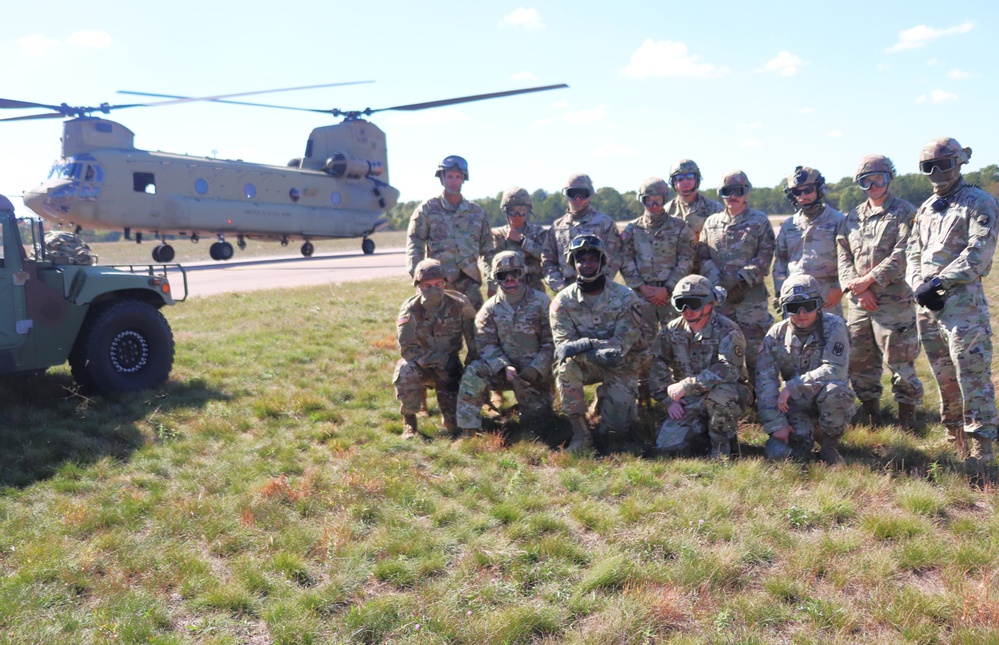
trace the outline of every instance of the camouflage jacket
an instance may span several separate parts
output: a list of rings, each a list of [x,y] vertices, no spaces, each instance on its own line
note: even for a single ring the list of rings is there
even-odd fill
[[[603,292],[594,296],[586,296],[575,282],[556,294],[550,306],[550,319],[553,337],[556,346],[569,341],[587,338],[597,341],[595,348],[619,349],[625,358],[636,344],[640,345],[642,336],[642,300],[631,289],[607,279]]]
[[[742,383],[748,385],[748,376],[745,364],[746,341],[738,324],[723,315],[713,312],[707,325],[699,332],[692,331],[683,317],[676,317],[666,325],[657,337],[653,351],[650,381],[650,391],[653,398],[662,402],[668,398],[667,388],[676,382],[682,385],[686,396],[704,395],[721,383]]]
[[[476,342],[480,358],[486,362],[492,372],[496,373],[511,365],[520,371],[529,366],[535,369],[545,378],[549,374],[554,350],[548,311],[551,301],[547,294],[527,287],[524,297],[513,305],[502,290],[485,302],[476,317]]]
[[[427,257],[440,261],[450,283],[456,282],[462,271],[477,282],[482,283],[482,276],[478,264],[479,257],[483,258],[487,266],[491,261],[493,250],[491,230],[482,207],[463,199],[456,207],[452,207],[442,195],[423,202],[412,214],[408,229],[407,254],[407,270],[411,276],[417,264]]]
[[[880,207],[875,206],[868,200],[850,211],[845,220],[843,230],[837,238],[838,246],[838,272],[841,285],[871,273],[875,280],[870,289],[879,301],[886,299],[897,302],[907,302],[912,300],[912,290],[905,281],[906,265],[906,250],[915,209],[910,203],[891,195]]]
[[[528,223],[524,226],[522,241],[518,243],[506,238],[511,228],[508,224],[491,230],[494,254],[503,251],[513,251],[521,254],[525,258],[526,275],[529,276],[530,284],[536,287],[540,286],[542,250],[547,238],[547,229],[540,225]]]
[[[791,275],[805,274],[810,275],[820,282],[838,281],[837,237],[844,234],[845,215],[827,205],[824,210],[813,218],[809,218],[799,211],[784,221],[776,238],[776,246],[773,273],[775,293],[779,294],[783,282]]]
[[[758,412],[765,432],[769,434],[789,424],[785,415],[779,410],[777,403],[782,381],[794,400],[811,400],[829,383],[847,383],[849,359],[849,335],[845,321],[835,314],[822,313],[810,333],[803,337],[799,336],[788,319],[775,323],[767,333],[757,360],[757,376],[756,385]]]
[[[724,211],[711,215],[705,222],[698,248],[701,274],[716,285],[721,284],[725,276],[739,275],[750,288],[760,283],[769,273],[775,250],[775,235],[768,217],[762,211],[747,209],[734,218]]]
[[[679,195],[666,204],[665,209],[668,215],[685,221],[691,229],[695,242],[699,240],[704,223],[709,216],[724,210],[723,205],[716,201],[709,199],[699,192],[693,204],[688,204]]]
[[[622,234],[622,262],[620,270],[626,284],[634,290],[643,285],[664,286],[671,292],[679,280],[690,273],[693,265],[694,243],[693,233],[688,225],[679,219],[665,215],[663,224],[654,229],[649,213],[645,213],[627,225]]]
[[[397,340],[402,358],[423,368],[434,369],[445,369],[450,361],[457,360],[463,341],[473,357],[477,354],[475,342],[475,312],[468,300],[458,293],[446,291],[444,299],[436,310],[428,310],[421,302],[420,294],[413,295],[402,304],[397,320]]]
[[[621,238],[615,223],[609,216],[589,206],[579,213],[568,212],[553,223],[549,229],[542,253],[542,272],[546,284],[556,293],[575,280],[576,272],[569,263],[565,255],[571,241],[577,236],[587,234],[595,235],[604,242],[607,256],[607,264],[605,271],[609,281],[617,274],[621,263]]]
[[[933,208],[939,197],[933,195],[921,205],[916,213],[907,251],[909,284],[914,290],[926,279],[936,276],[949,292],[948,298],[963,285],[975,284],[990,271],[997,240],[996,218],[999,214],[996,199],[984,190],[966,183],[962,179],[956,190],[943,199],[944,209],[938,212]]]

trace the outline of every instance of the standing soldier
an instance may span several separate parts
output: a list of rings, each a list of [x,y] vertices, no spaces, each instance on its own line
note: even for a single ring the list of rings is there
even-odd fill
[[[550,226],[542,254],[542,271],[545,282],[552,291],[557,293],[575,281],[576,271],[568,255],[569,246],[572,240],[581,235],[592,235],[602,240],[606,263],[604,271],[612,281],[620,268],[621,238],[615,223],[609,216],[591,207],[590,200],[595,193],[591,179],[586,174],[575,174],[570,176],[563,191],[568,201],[568,212]]]
[[[687,223],[693,233],[695,244],[700,240],[702,229],[707,218],[711,215],[723,211],[721,203],[706,198],[699,191],[702,178],[698,165],[691,159],[682,159],[674,163],[670,171],[670,183],[678,195],[666,205],[666,211],[670,216],[681,219]],[[700,274],[699,259],[695,257],[692,272]]]
[[[403,302],[397,320],[397,339],[402,358],[397,362],[393,379],[404,422],[403,438],[414,437],[417,432],[416,414],[420,409],[425,386],[435,388],[445,428],[448,432],[454,432],[457,395],[462,374],[462,366],[459,356],[463,340],[467,349],[469,362],[476,357],[474,311],[466,298],[459,294],[445,290],[445,272],[439,260],[427,259],[417,265],[414,272],[414,283],[420,292]]]
[[[609,279],[604,270],[607,261],[603,240],[593,235],[584,235],[574,238],[568,247],[568,260],[576,274],[575,282],[555,295],[550,308],[550,318],[555,348],[555,380],[563,412],[568,415],[574,436],[566,450],[575,451],[591,446],[593,439],[586,417],[587,407],[584,394],[584,385],[598,383],[595,406],[600,418],[597,433],[603,439],[611,432],[627,433],[636,410],[637,384],[639,366],[633,351],[641,340],[642,302],[632,290]]]
[[[528,288],[544,290],[541,280],[541,263],[542,249],[548,232],[543,226],[528,222],[527,218],[532,214],[532,199],[527,190],[520,187],[512,187],[502,195],[501,208],[507,217],[508,225],[492,229],[493,244],[495,252],[506,251],[515,251],[523,257],[525,273],[524,278]],[[497,291],[496,281],[491,277],[488,284],[488,296],[494,296]]]
[[[848,385],[849,337],[843,318],[822,311],[823,292],[818,282],[809,275],[797,274],[783,282],[779,300],[785,319],[775,324],[766,334],[757,364],[757,404],[764,431],[771,436],[764,447],[767,459],[790,457],[801,459],[809,457],[815,440],[820,444],[819,458],[831,465],[843,462],[837,447],[847,424],[855,412],[855,395]]]
[[[435,175],[444,187],[443,194],[420,204],[412,214],[408,229],[407,254],[407,269],[411,276],[420,261],[427,257],[439,260],[445,272],[447,288],[465,294],[477,310],[483,301],[480,289],[482,278],[478,263],[480,256],[488,266],[493,252],[491,232],[486,215],[481,207],[464,199],[461,194],[462,184],[469,179],[467,161],[462,157],[451,155],[441,161]]]
[[[769,296],[764,278],[769,274],[775,247],[775,234],[766,213],[748,208],[748,197],[752,188],[746,174],[738,169],[723,176],[719,193],[725,204],[725,211],[709,216],[704,225],[698,250],[701,273],[715,285],[723,287],[727,293],[726,300],[715,305],[718,312],[737,323],[744,334],[749,351],[746,355],[746,364],[751,384],[755,382],[756,357],[762,340],[774,321],[769,309]]]
[[[491,271],[500,286],[499,292],[488,300],[476,316],[476,342],[479,358],[468,365],[461,380],[457,410],[457,423],[465,436],[473,436],[482,426],[481,409],[490,390],[513,389],[520,407],[521,421],[531,425],[551,413],[552,407],[550,370],[554,348],[548,313],[551,298],[527,285],[523,255],[513,251],[501,251],[494,256]]]
[[[826,192],[824,176],[813,168],[798,166],[787,179],[785,193],[789,201],[800,210],[784,221],[777,236],[773,275],[775,292],[780,293],[782,285],[789,276],[801,274],[809,275],[817,281],[823,293],[823,309],[843,317],[841,301],[843,293],[840,286],[837,264],[837,237],[843,234],[844,215],[823,203]]]
[[[652,369],[652,396],[667,405],[668,415],[660,427],[656,441],[656,449],[661,452],[682,453],[689,451],[697,440],[707,436],[710,440],[712,459],[728,458],[737,439],[738,420],[751,403],[752,397],[745,365],[746,341],[738,325],[715,310],[715,303],[721,299],[707,278],[693,274],[680,280],[672,296],[673,306],[680,311],[680,316],[669,322],[660,334],[655,346]]]
[[[880,401],[882,390],[881,378],[884,364],[892,373],[892,390],[898,406],[899,422],[904,428],[915,428],[915,410],[923,395],[923,386],[916,373],[914,363],[919,351],[919,344],[912,290],[905,281],[906,265],[905,253],[915,209],[910,203],[890,194],[890,184],[895,176],[895,168],[890,159],[880,154],[863,157],[855,174],[855,180],[869,198],[846,216],[843,234],[838,239],[838,271],[848,302],[847,320],[851,346],[849,371],[852,386],[861,402],[861,415],[875,425],[881,422]]]
[[[644,207],[643,215],[626,226],[622,234],[622,258],[621,273],[626,285],[643,298],[643,338],[645,347],[650,347],[662,327],[676,315],[670,303],[670,298],[677,283],[692,270],[694,249],[693,235],[688,225],[682,220],[670,216],[663,210],[669,194],[669,186],[662,178],[650,177],[640,184],[637,197]],[[649,396],[648,380],[651,357],[647,353],[640,372],[639,385],[640,398],[645,399]]]
[[[999,214],[996,199],[983,190],[964,181],[959,167],[970,160],[971,148],[962,148],[954,138],[938,138],[925,143],[920,154],[920,171],[929,177],[935,193],[921,205],[916,213],[907,253],[910,285],[915,291],[919,334],[940,392],[942,421],[962,452],[966,452],[965,435],[976,438],[982,463],[991,462],[998,423],[995,396],[991,375],[992,346],[990,317],[982,280],[990,271],[997,240],[996,218]]]

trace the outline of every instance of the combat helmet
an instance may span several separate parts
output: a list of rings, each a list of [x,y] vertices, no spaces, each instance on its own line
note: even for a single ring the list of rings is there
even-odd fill
[[[670,170],[670,183],[675,190],[676,186],[675,175],[682,174],[692,173],[696,174],[696,180],[694,188],[695,191],[699,189],[702,177],[698,165],[692,159],[681,159],[674,163]]]
[[[525,264],[523,255],[514,251],[508,250],[497,253],[494,257],[492,263],[492,274],[494,278],[500,273],[512,272],[516,274],[518,279],[524,276],[525,270]]]
[[[930,174],[935,166],[942,172],[950,170],[956,165],[961,165],[969,162],[972,152],[970,147],[962,148],[955,138],[937,138],[925,143],[920,152],[920,171],[924,174]],[[952,159],[950,167],[943,167],[939,164],[933,164],[928,162],[947,159]]]
[[[855,172],[854,178],[855,182],[859,182],[860,178],[866,175],[877,173],[887,173],[889,181],[894,179],[896,175],[896,170],[894,165],[890,159],[883,155],[868,155],[863,157]]]
[[[443,268],[439,260],[427,258],[418,263],[414,270],[413,279],[414,277],[414,285],[418,286],[421,281],[428,280],[442,279],[446,280],[446,276]]]
[[[637,198],[640,203],[644,204],[644,198],[647,196],[662,196],[667,199],[669,198],[669,186],[666,181],[658,177],[649,177],[641,183],[637,193]]]
[[[819,171],[813,168],[802,166],[797,166],[794,171],[787,179],[784,191],[787,198],[791,204],[797,207],[797,202],[792,190],[808,185],[815,185],[817,194],[816,203],[826,196],[826,186],[825,179]]]
[[[576,236],[571,242],[566,252],[568,263],[576,270],[576,259],[578,255],[584,252],[595,252],[599,254],[601,270],[592,278],[587,279],[580,275],[579,279],[585,282],[594,280],[602,274],[602,269],[607,265],[607,257],[604,243],[598,236],[587,234]]]
[[[816,309],[822,305],[823,299],[822,289],[813,276],[800,274],[788,278],[782,285],[779,298],[779,304],[782,310],[787,314],[787,305],[797,303],[806,304],[814,301]]]
[[[442,178],[446,170],[456,168],[462,171],[465,181],[469,180],[468,166],[467,162],[463,157],[455,155],[449,155],[442,160],[439,164],[434,177]]]
[[[533,203],[530,195],[527,190],[518,186],[516,186],[507,190],[503,195],[501,199],[501,209],[505,211],[509,206],[528,206],[528,213],[532,212]]]
[[[753,188],[745,172],[741,170],[731,170],[722,177],[719,189],[719,196],[724,198],[734,193],[741,196],[747,194]],[[740,193],[736,190],[732,190],[742,188],[743,192]]]
[[[684,276],[674,287],[671,299],[673,306],[679,311],[688,308],[695,310],[701,309],[704,305],[721,301],[724,297],[711,283],[707,278],[696,274]]]

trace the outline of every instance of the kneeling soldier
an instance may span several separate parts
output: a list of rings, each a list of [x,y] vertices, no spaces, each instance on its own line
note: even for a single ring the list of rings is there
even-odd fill
[[[766,335],[757,362],[757,402],[760,420],[770,437],[765,446],[766,458],[809,457],[815,440],[820,444],[819,458],[831,465],[842,462],[837,446],[846,427],[855,412],[855,394],[848,384],[849,336],[844,320],[839,316],[821,311],[824,293],[818,282],[811,276],[799,274],[790,277],[782,284],[779,300],[785,319],[773,325]]]
[[[467,348],[469,362],[477,356],[474,338],[474,322],[475,312],[467,298],[460,293],[444,290],[445,273],[438,260],[423,260],[414,269],[414,283],[420,292],[406,300],[401,307],[397,321],[397,339],[402,357],[397,363],[393,379],[404,422],[403,438],[414,437],[417,431],[416,413],[420,410],[424,387],[431,387],[435,389],[445,429],[454,432],[457,394],[463,369],[459,356],[463,339]]]
[[[656,441],[657,452],[687,453],[697,439],[710,438],[712,460],[728,457],[737,434],[738,420],[751,403],[752,396],[745,365],[746,340],[738,324],[714,311],[714,304],[723,300],[722,289],[715,290],[708,279],[698,275],[683,277],[676,285],[671,301],[681,315],[667,324],[657,338],[654,349],[651,376],[652,397],[668,406],[668,416],[661,425]]]
[[[554,347],[547,312],[551,301],[547,295],[528,286],[525,279],[525,265],[523,255],[513,251],[502,251],[495,256],[491,268],[500,290],[486,302],[476,317],[476,341],[479,359],[469,364],[461,380],[457,409],[457,423],[467,437],[481,429],[482,423],[480,412],[490,390],[513,389],[519,405],[522,421],[535,421],[551,413],[552,404],[550,370]]]

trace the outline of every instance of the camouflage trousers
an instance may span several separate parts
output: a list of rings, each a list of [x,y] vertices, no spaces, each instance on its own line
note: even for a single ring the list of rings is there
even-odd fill
[[[552,414],[551,380],[546,380],[536,387],[516,377],[512,382],[507,380],[503,371],[497,373],[492,371],[488,364],[482,360],[477,360],[466,367],[459,388],[456,417],[458,427],[465,429],[480,429],[482,425],[481,411],[491,391],[513,390],[520,408],[521,420],[540,419]]]
[[[785,416],[793,430],[790,443],[793,449],[798,445],[803,446],[806,452],[812,449],[816,432],[820,432],[827,437],[841,437],[856,411],[856,395],[845,381],[833,381],[823,385],[816,395],[807,398],[791,399],[789,403],[790,407]]]
[[[940,393],[942,423],[949,428],[963,428],[965,433],[975,434],[983,438],[996,439],[999,422],[991,373],[992,348],[991,329],[987,306],[982,295],[981,306],[977,311],[970,307],[952,307],[949,300],[941,316],[919,306],[917,313],[919,335]]]
[[[718,312],[734,321],[738,324],[744,335],[746,342],[745,362],[751,388],[755,391],[756,371],[756,362],[766,333],[774,323],[774,318],[770,312],[768,295],[765,285],[761,282],[746,290],[744,300],[737,304],[723,302],[716,306]]]
[[[752,395],[748,386],[738,383],[723,383],[716,386],[704,395],[692,396],[685,396],[681,402],[684,407],[684,417],[675,420],[667,416],[660,426],[656,440],[656,448],[661,451],[678,452],[686,452],[696,440],[706,434],[714,442],[735,441],[737,436],[738,421],[751,402]],[[664,404],[669,405],[669,399]]]
[[[583,414],[587,411],[584,388],[587,384],[600,383],[596,392],[596,409],[600,416],[598,434],[619,433],[628,433],[633,416],[637,414],[637,393],[639,362],[630,354],[625,357],[621,365],[613,368],[603,367],[590,362],[584,354],[571,357],[555,366],[555,380],[562,411],[566,415]]]
[[[862,309],[857,298],[850,294],[848,302],[847,324],[850,336],[850,357],[849,370],[852,387],[861,401],[879,401],[883,390],[881,379],[885,365],[892,372],[892,394],[897,403],[916,405],[921,401],[924,391],[923,385],[916,373],[914,362],[919,352],[919,339],[916,324],[916,315],[912,302],[889,302],[879,303],[879,308],[873,312]]]
[[[456,291],[466,296],[476,311],[482,308],[484,301],[481,291],[481,283],[474,280],[464,272],[460,272],[457,278],[454,281],[448,280],[446,286],[448,290]]]
[[[639,363],[639,388],[640,396],[648,397],[649,382],[652,359],[652,353],[643,350],[653,347],[655,339],[665,324],[679,315],[671,304],[663,306],[655,306],[639,294],[642,301],[642,343],[638,349],[643,349],[642,353],[635,356]]]
[[[396,363],[393,379],[397,398],[400,402],[402,415],[417,414],[421,407],[425,387],[435,388],[438,404],[443,416],[453,419],[455,412],[455,404],[461,378],[460,361],[455,357],[450,368],[424,368],[412,362],[401,359]]]

